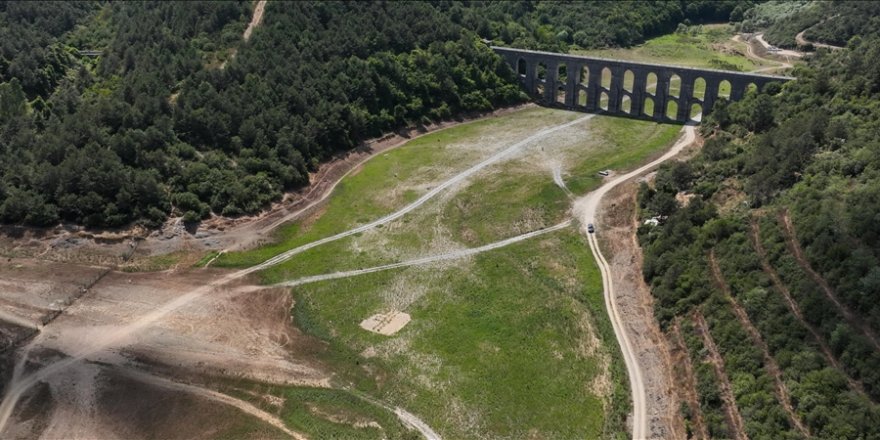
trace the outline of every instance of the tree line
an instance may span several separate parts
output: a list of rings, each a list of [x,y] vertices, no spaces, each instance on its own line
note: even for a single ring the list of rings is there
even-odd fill
[[[736,2],[683,1],[613,3],[601,2],[269,2],[263,23],[246,43],[240,37],[252,13],[252,2],[83,2],[2,2],[0,10],[0,222],[42,226],[64,221],[95,227],[116,227],[136,222],[155,228],[171,215],[193,222],[211,215],[233,216],[258,212],[287,191],[308,185],[309,174],[323,161],[351,149],[364,140],[406,125],[429,123],[476,111],[485,111],[523,101],[513,73],[480,39],[529,48],[566,51],[570,47],[626,46],[674,29],[679,22],[725,20],[744,6]],[[101,50],[97,59],[80,55],[79,50]]]

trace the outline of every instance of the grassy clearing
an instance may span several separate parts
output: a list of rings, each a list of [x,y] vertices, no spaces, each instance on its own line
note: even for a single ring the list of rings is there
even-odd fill
[[[613,338],[604,310],[598,270],[591,258],[584,238],[571,228],[533,242],[510,246],[453,266],[408,269],[316,284],[295,289],[298,301],[308,304],[314,333],[335,338],[355,352],[370,353],[367,362],[378,362],[387,377],[379,392],[384,400],[399,404],[418,414],[438,432],[455,439],[478,435],[521,437],[532,435],[548,438],[599,437],[605,431],[604,401],[627,402],[622,370],[603,371],[603,363],[616,354]],[[357,326],[362,318],[395,305],[409,303],[413,321],[394,337],[388,338],[365,332]],[[607,382],[607,390],[593,388],[597,380]]]
[[[330,343],[328,362],[338,373],[334,382],[414,412],[445,437],[454,438],[489,437],[589,438],[608,437],[624,431],[629,399],[625,373],[604,304],[599,273],[583,238],[574,227],[466,259],[295,287],[295,318],[299,328]],[[560,166],[567,186],[577,195],[595,188],[601,181],[595,172],[607,168],[627,170],[659,153],[675,139],[680,127],[618,118],[599,117],[554,134],[529,147],[518,157],[492,166],[397,221],[365,233],[315,248],[261,274],[266,283],[312,274],[346,270],[479,245],[549,226],[569,217],[570,197],[552,181],[552,169]],[[292,247],[372,220],[391,211],[487,155],[543,128],[577,118],[579,114],[550,109],[532,109],[493,119],[493,124],[446,130],[440,140],[430,135],[369,161],[360,172],[344,179],[319,217],[285,227],[279,235],[280,242],[252,252],[220,256],[213,264],[252,264]],[[392,337],[381,336],[361,330],[359,323],[370,315],[394,309],[408,312],[414,320]],[[284,420],[301,430],[328,429],[325,421],[312,421],[301,406]],[[477,155],[449,144],[495,145]],[[448,169],[438,169],[436,161],[453,161]],[[511,139],[500,146],[491,140],[507,135]]]
[[[395,414],[346,390],[322,388],[266,385],[245,380],[229,380],[222,383],[223,392],[248,402],[269,413],[277,415],[288,427],[311,438],[368,439],[380,439],[387,438],[415,440],[421,438],[418,434],[402,425]],[[262,423],[254,420],[256,424]]]
[[[696,26],[689,28],[689,32],[684,34],[669,34],[648,40],[642,45],[627,49],[572,50],[575,54],[607,58],[622,59],[641,62],[682,65],[683,66],[745,71],[752,70],[761,66],[745,57],[744,47],[729,40],[735,33],[731,26],[725,24]]]
[[[620,171],[632,169],[665,149],[677,138],[681,127],[677,125],[666,125],[623,118],[596,118],[593,122],[593,132],[602,147],[584,156],[583,160],[569,171],[570,176],[566,180],[567,185],[574,194],[583,194],[598,186],[602,179],[596,173],[604,168]]]
[[[565,133],[548,137],[543,143],[530,147],[517,159],[495,165],[474,177],[468,185],[441,196],[416,211],[386,226],[309,250],[284,263],[262,272],[263,282],[274,283],[310,275],[375,266],[466,247],[474,247],[550,226],[564,220],[570,207],[568,196],[551,181],[551,166],[564,166],[568,186],[577,194],[585,193],[601,183],[597,171],[609,168],[618,169],[642,162],[671,142],[677,135],[679,127],[615,118],[595,118]],[[556,110],[542,110],[549,113],[567,113]],[[355,215],[355,207],[345,214]]]
[[[294,223],[280,227],[275,236],[276,243],[250,251],[226,253],[212,264],[221,267],[247,267],[261,262],[290,248],[338,233],[388,214],[416,199],[432,184],[436,184],[456,174],[485,156],[518,140],[524,139],[540,128],[567,122],[579,116],[573,113],[534,108],[497,118],[489,118],[460,125],[426,135],[409,142],[403,147],[387,152],[367,162],[360,171],[343,179],[336,188],[323,214],[312,224]],[[497,136],[506,131],[501,137],[511,141],[496,146],[485,140],[490,133]],[[487,149],[472,148],[486,143]],[[461,148],[462,143],[468,143],[471,148]]]

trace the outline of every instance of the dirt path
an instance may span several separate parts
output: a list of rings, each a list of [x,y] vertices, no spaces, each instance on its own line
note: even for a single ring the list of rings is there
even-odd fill
[[[822,43],[812,41],[805,39],[804,35],[807,29],[805,29],[797,34],[795,37],[798,46],[804,46],[811,45],[818,48],[825,48],[835,50],[843,49],[843,47]]]
[[[808,27],[800,32],[795,36],[796,44],[799,46],[804,46],[811,45],[818,48],[819,47],[825,48],[833,50],[843,49],[843,47],[822,43],[812,41],[808,40],[804,37],[805,32],[811,28],[820,24],[821,24],[830,19],[836,18],[840,16],[839,14],[829,17],[824,18],[817,23],[813,25]]]
[[[259,0],[255,6],[252,18],[246,29],[243,34],[243,38],[246,42],[249,39],[254,29],[259,26],[262,21],[267,0]]]
[[[801,268],[808,273],[811,278],[819,285],[826,296],[842,314],[850,325],[861,330],[862,332],[871,343],[875,350],[880,351],[880,340],[868,324],[841,302],[834,291],[823,277],[814,270],[803,254],[803,251],[797,239],[793,224],[789,214],[787,210],[780,212],[779,217],[780,221],[783,226],[784,234],[789,248]]]
[[[697,391],[697,383],[692,361],[686,345],[681,334],[680,325],[680,318],[677,317],[670,330],[669,334],[672,347],[673,357],[678,361],[677,364],[683,369],[684,377],[676,381],[679,385],[676,391],[680,394],[687,403],[690,410],[695,431],[697,435],[696,438],[704,440],[710,440],[708,429],[703,417],[699,401],[699,395]]]
[[[463,258],[484,252],[500,248],[535,237],[569,227],[573,220],[567,220],[556,225],[478,247],[459,250],[448,253],[423,257],[407,261],[383,265],[369,268],[311,276],[289,281],[281,282],[277,286],[293,287],[316,282],[350,277],[403,267],[428,264],[441,261]]]
[[[488,158],[435,187],[410,204],[399,210],[364,225],[291,249],[260,264],[247,269],[248,273],[261,270],[287,260],[295,255],[318,246],[357,234],[391,222],[418,208],[448,188],[463,182],[473,175],[487,167],[507,158],[520,151],[525,147],[546,136],[555,132],[586,121],[595,116],[591,114],[560,125],[545,129],[494,154]]]
[[[617,339],[621,349],[629,378],[633,401],[633,439],[647,439],[650,433],[646,397],[645,383],[637,354],[636,348],[632,343],[618,303],[618,294],[614,289],[611,268],[601,251],[596,236],[602,232],[590,233],[586,231],[587,224],[596,222],[598,206],[602,198],[613,188],[656,167],[675,156],[696,139],[694,124],[688,124],[683,129],[684,135],[674,144],[672,148],[659,158],[632,171],[609,180],[596,190],[575,201],[574,211],[576,218],[580,220],[582,232],[587,235],[589,245],[602,275],[604,296],[607,310]]]
[[[713,366],[718,383],[719,390],[724,406],[727,417],[728,424],[733,431],[733,437],[737,440],[749,440],[744,428],[744,422],[737,406],[730,382],[725,369],[724,362],[710,333],[704,317],[699,311],[695,311],[693,317],[694,322],[703,340],[710,362]]]
[[[294,439],[301,440],[306,440],[307,437],[299,433],[292,431],[278,418],[266,412],[247,402],[219,392],[210,389],[188,384],[177,382],[154,375],[139,371],[130,369],[118,369],[123,375],[141,382],[160,387],[193,394],[206,399],[235,407],[242,411],[263,421],[284,432]]]
[[[781,61],[760,56],[755,51],[752,45],[751,39],[747,40],[743,40],[740,35],[735,35],[732,40],[746,44],[746,57],[755,61],[762,62],[767,62],[777,64],[777,66],[771,66],[757,69],[752,71],[754,73],[768,72],[792,68],[794,66],[790,61],[791,56],[799,58],[802,54],[792,51],[786,51],[786,61]],[[760,33],[756,37],[760,43],[767,44],[760,37]]]
[[[776,397],[781,404],[791,423],[803,437],[811,438],[811,434],[793,409],[789,392],[783,380],[781,371],[775,359],[771,355],[767,344],[749,318],[747,313],[732,294],[731,289],[722,274],[713,249],[709,254],[709,264],[714,281],[732,307],[734,313],[754,344],[761,350],[766,371],[773,378]]]
[[[851,378],[841,366],[824,339],[819,333],[814,326],[806,321],[801,310],[793,298],[789,290],[780,279],[777,272],[769,263],[767,259],[766,252],[760,241],[760,227],[754,220],[751,225],[751,239],[756,251],[761,259],[761,264],[764,271],[767,274],[777,291],[781,293],[789,309],[795,317],[810,333],[818,345],[820,350],[831,366],[839,371],[845,377],[850,388],[868,398],[861,383]]]
[[[803,52],[792,50],[784,49],[780,49],[776,53],[783,56],[799,58],[805,55]],[[763,33],[759,33],[754,36],[756,41],[766,50],[769,50],[771,46],[763,37]]]
[[[626,327],[638,354],[638,361],[645,380],[645,397],[648,403],[648,437],[657,439],[684,438],[688,435],[684,418],[680,410],[686,399],[680,396],[682,386],[676,377],[676,362],[673,358],[674,350],[654,318],[654,298],[643,276],[642,267],[643,255],[636,234],[639,223],[637,197],[639,181],[629,180],[610,192],[602,199],[597,227],[601,232],[600,241],[603,252],[609,261],[619,308],[626,321]]]

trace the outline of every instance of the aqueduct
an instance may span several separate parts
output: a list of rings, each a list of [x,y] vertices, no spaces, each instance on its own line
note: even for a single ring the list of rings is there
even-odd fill
[[[791,81],[793,77],[745,73],[711,69],[703,69],[645,63],[491,46],[515,71],[527,92],[544,104],[589,112],[600,112],[666,122],[687,122],[696,115],[710,110],[719,97],[732,101],[740,100],[752,86],[759,91],[769,83]]]

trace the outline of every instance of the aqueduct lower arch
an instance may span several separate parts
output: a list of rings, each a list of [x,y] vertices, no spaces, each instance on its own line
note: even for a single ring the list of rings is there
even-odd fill
[[[749,86],[754,83],[761,91],[769,82],[787,82],[795,79],[790,77],[644,63],[491,46],[517,73],[524,88],[539,101],[545,104],[589,112],[602,112],[665,122],[686,122],[691,119],[691,111],[695,103],[706,113],[710,110],[722,92],[729,93],[729,100],[738,101],[745,95]],[[644,112],[646,102],[651,102],[653,112],[649,115]],[[674,103],[675,116],[666,115],[670,103]],[[559,67],[564,65],[566,74],[563,82],[559,75]],[[609,85],[607,75],[603,85],[603,71],[607,70],[611,72]],[[536,70],[539,64],[545,67],[540,78]],[[720,90],[722,83],[729,84],[731,90]],[[623,101],[627,101],[629,112],[623,110]],[[656,84],[649,83],[648,77],[656,77]],[[697,94],[694,86],[699,81]],[[564,96],[560,96],[560,91],[564,91]]]

